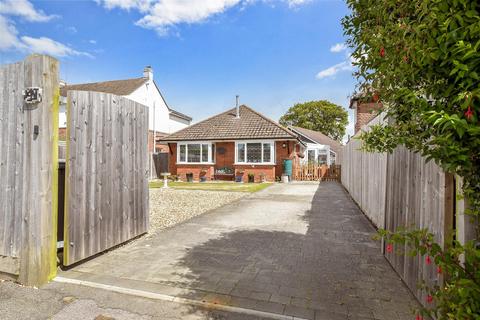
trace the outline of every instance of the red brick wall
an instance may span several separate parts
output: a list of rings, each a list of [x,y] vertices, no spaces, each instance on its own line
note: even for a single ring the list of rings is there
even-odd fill
[[[195,181],[199,181],[200,179],[200,175],[202,171],[206,171],[205,175],[207,180],[207,181],[212,180],[213,180],[214,174],[214,167],[212,166],[205,165],[183,164],[177,164],[177,166],[176,173],[180,180],[183,181],[187,181],[186,173],[193,173],[193,180]]]
[[[66,128],[59,128],[59,140],[62,141],[66,141]]]
[[[377,114],[375,111],[379,110],[384,106],[380,103],[368,103],[364,102],[366,103],[359,103],[357,106],[356,110],[355,129],[355,133],[357,133],[361,128],[363,126],[370,122],[373,118],[375,118]]]
[[[236,165],[235,170],[236,176],[243,170],[243,181],[248,183],[248,174],[255,174],[254,181],[257,182],[261,182],[261,177],[262,173],[265,177],[265,180],[269,182],[275,182],[275,165]]]
[[[290,159],[294,161],[293,165],[295,165],[297,161],[296,162],[297,158],[296,147],[295,148],[296,142],[294,141],[277,141],[276,144],[276,157],[275,176],[279,177],[282,175],[283,171],[283,160],[286,159]],[[283,146],[285,143],[285,149]]]
[[[207,170],[207,180],[213,179],[215,169],[226,167],[235,169],[236,174],[240,171],[244,171],[243,178],[243,182],[248,182],[248,174],[252,172],[255,176],[255,182],[260,182],[262,173],[265,177],[266,181],[273,182],[276,176],[280,177],[283,172],[283,159],[294,159],[294,167],[297,162],[296,142],[292,141],[280,141],[276,143],[276,165],[234,165],[235,159],[235,142],[219,142],[215,144],[215,166],[204,165],[184,164],[176,164],[177,152],[177,146],[174,142],[170,144],[170,173],[173,175],[178,175],[181,180],[186,181],[186,173],[193,173],[195,182],[199,180],[199,174],[202,169]],[[218,154],[219,148],[224,148],[224,154]],[[283,146],[285,143],[285,149]]]

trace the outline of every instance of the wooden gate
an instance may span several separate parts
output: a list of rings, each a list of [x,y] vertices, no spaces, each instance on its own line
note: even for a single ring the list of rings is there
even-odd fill
[[[65,196],[64,265],[69,265],[108,249],[148,231],[148,190],[147,145],[148,111],[147,107],[125,98],[105,93],[81,91],[68,91],[67,118],[66,185]]]
[[[294,171],[294,175],[293,179],[297,181],[340,181],[341,173],[341,165],[333,165],[329,166],[325,165],[321,165],[313,163],[306,163],[304,164],[298,164]]]

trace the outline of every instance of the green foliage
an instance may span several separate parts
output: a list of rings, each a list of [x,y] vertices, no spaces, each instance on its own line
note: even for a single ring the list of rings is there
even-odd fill
[[[340,141],[345,134],[345,130],[348,123],[348,114],[346,110],[341,107],[325,100],[297,103],[287,111],[286,114],[281,117],[279,123],[285,126],[296,126],[312,130],[321,132],[335,140]]]
[[[428,287],[424,282],[420,285],[427,293],[427,307],[420,311],[421,315],[439,319],[480,319],[480,252],[471,242],[464,246],[457,241],[453,241],[451,246],[444,249],[434,241],[434,236],[425,229],[411,231],[399,230],[394,233],[384,230],[379,230],[379,236],[385,239],[387,244],[387,251],[396,251],[397,255],[407,253],[411,256],[421,256],[426,267],[436,271],[439,278],[445,279],[443,283],[437,283]]]
[[[383,0],[345,0],[352,11],[342,22],[351,48],[354,63],[358,69],[356,75],[359,81],[358,90],[369,95],[375,94],[383,102],[385,115],[389,120],[386,126],[374,126],[370,132],[361,135],[367,151],[390,152],[397,146],[401,144],[437,163],[447,171],[463,177],[463,194],[469,205],[468,214],[478,221],[480,214],[480,3],[476,0]],[[455,253],[444,252],[446,259],[441,262],[448,272],[446,287],[430,288],[438,306],[433,312],[441,319],[479,319],[478,266],[480,254],[473,241],[463,246],[455,242],[451,249]],[[416,254],[423,254],[418,235],[398,232],[399,239],[393,234],[388,235],[392,240],[409,239],[412,243]],[[458,256],[462,253],[466,256],[465,266],[459,264]],[[473,264],[476,278],[471,276],[468,270]],[[479,238],[479,231],[477,227],[477,242]]]

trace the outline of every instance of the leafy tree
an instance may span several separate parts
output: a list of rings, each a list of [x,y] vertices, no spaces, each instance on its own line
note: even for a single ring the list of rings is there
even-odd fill
[[[463,194],[470,206],[468,212],[477,222],[480,215],[480,128],[479,124],[480,106],[480,2],[476,0],[346,0],[352,13],[343,20],[345,34],[349,37],[348,44],[352,49],[353,61],[359,71],[355,73],[359,81],[358,90],[381,99],[385,109],[385,115],[392,120],[385,126],[375,126],[371,132],[362,134],[366,151],[390,152],[400,143],[429,159],[433,159],[447,171],[463,176]],[[423,314],[433,315],[440,319],[480,319],[480,251],[474,241],[462,245],[456,242],[444,249],[433,243],[431,235],[417,231],[400,231],[393,233],[382,231],[381,235],[389,242],[412,245],[414,254],[432,255],[434,261],[445,272],[445,284],[430,289],[431,306],[420,311],[416,319],[421,319]],[[477,228],[477,242],[480,237]]]
[[[341,140],[345,134],[345,130],[348,123],[348,113],[342,107],[325,100],[320,100],[294,104],[280,119],[280,124],[287,126],[296,126],[312,130],[321,132],[335,140],[341,141]]]

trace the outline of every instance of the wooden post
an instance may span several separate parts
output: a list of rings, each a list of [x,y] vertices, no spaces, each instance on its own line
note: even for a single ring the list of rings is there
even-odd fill
[[[21,283],[28,285],[39,285],[45,283],[56,275],[56,246],[58,154],[58,60],[42,55],[31,55],[21,62],[0,67],[0,247],[0,273],[8,273]],[[23,92],[27,87],[37,87],[43,89],[41,102],[29,104],[24,101]]]

